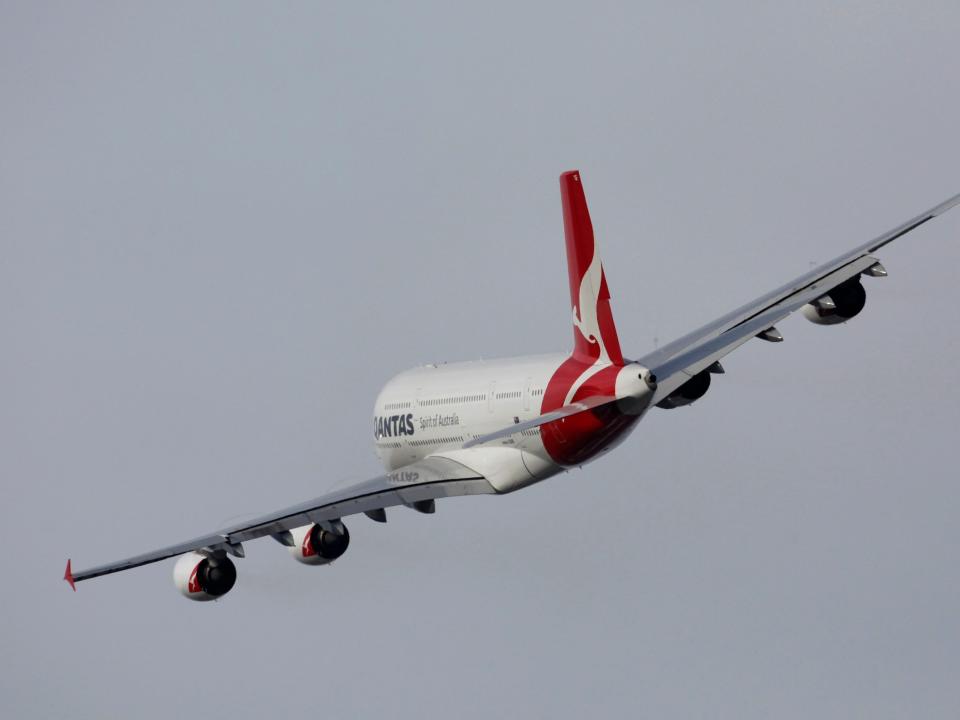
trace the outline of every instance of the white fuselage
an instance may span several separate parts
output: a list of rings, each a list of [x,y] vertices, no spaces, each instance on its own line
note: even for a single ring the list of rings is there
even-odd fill
[[[511,491],[551,476],[565,469],[547,451],[539,428],[523,430],[488,446],[464,449],[463,444],[470,440],[540,416],[544,394],[551,379],[570,355],[559,353],[515,358],[426,365],[400,373],[387,382],[377,397],[374,410],[374,439],[377,456],[387,470],[394,470],[426,457],[439,455],[453,459],[485,475],[500,492]],[[632,363],[622,368],[616,382],[617,397],[636,395],[642,369]],[[644,407],[627,411],[638,418]],[[617,444],[611,442],[596,453],[601,454]]]

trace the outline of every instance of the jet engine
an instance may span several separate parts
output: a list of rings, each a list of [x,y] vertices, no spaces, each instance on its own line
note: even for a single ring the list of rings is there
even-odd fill
[[[865,307],[866,294],[858,276],[857,276],[830,290],[828,294],[822,296],[812,303],[803,306],[803,315],[811,322],[822,325],[829,325],[842,323],[857,315]]]
[[[324,528],[317,524],[312,524],[292,529],[289,534],[293,542],[289,544],[289,551],[298,562],[310,565],[321,565],[329,563],[343,555],[349,545],[350,537],[345,525],[338,522],[338,529],[342,529],[342,533],[338,534]]]
[[[191,552],[181,556],[174,565],[173,574],[174,583],[180,592],[189,599],[197,601],[207,601],[219,599],[233,588],[237,575],[235,566],[231,560],[225,556],[209,556],[196,552]]]
[[[671,409],[691,404],[696,400],[702,397],[708,390],[711,382],[711,369],[706,369],[695,375],[665,398],[657,403],[657,407],[664,409]]]

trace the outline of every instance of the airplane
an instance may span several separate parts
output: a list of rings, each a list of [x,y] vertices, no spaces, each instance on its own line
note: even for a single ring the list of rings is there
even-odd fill
[[[455,496],[508,494],[598,459],[622,443],[652,408],[672,409],[693,404],[708,391],[713,375],[725,373],[720,360],[751,339],[780,343],[783,339],[776,325],[799,309],[810,322],[826,325],[845,323],[864,309],[866,297],[863,280],[888,276],[874,252],[960,203],[960,194],[668,344],[632,361],[623,355],[610,304],[610,293],[593,230],[579,170],[562,173],[560,183],[570,296],[573,349],[565,353],[470,362],[426,365],[397,374],[382,387],[373,410],[374,449],[387,472],[371,479],[200,537],[75,573],[68,559],[64,577],[74,591],[78,582],[175,557],[173,583],[184,596],[195,601],[218,600],[234,587],[238,574],[232,558],[244,558],[244,543],[267,535],[287,548],[296,561],[309,565],[326,565],[343,556],[351,539],[343,518],[362,514],[377,522],[387,522],[386,509],[403,506],[422,513],[434,513],[437,500]]]

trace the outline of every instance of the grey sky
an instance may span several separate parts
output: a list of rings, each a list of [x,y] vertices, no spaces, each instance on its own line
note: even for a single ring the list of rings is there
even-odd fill
[[[351,551],[331,568],[299,567],[273,542],[250,544],[235,592],[217,604],[190,604],[175,594],[167,562],[68,589],[59,579],[66,556],[85,566],[195,535],[241,514],[265,511],[377,473],[368,422],[376,391],[391,374],[419,362],[566,349],[570,337],[557,174],[580,167],[603,252],[624,351],[636,356],[960,191],[957,3],[643,4],[293,4],[3,3],[0,7],[0,449],[3,612],[0,616],[0,710],[5,717],[337,716],[428,717],[955,717],[960,703],[958,408],[960,210],[942,217],[880,254],[892,277],[869,282],[867,310],[842,329],[787,321],[784,344],[750,343],[730,358],[711,392],[691,409],[653,413],[616,455],[510,497],[451,500],[430,517],[396,511],[387,526],[354,519]]]

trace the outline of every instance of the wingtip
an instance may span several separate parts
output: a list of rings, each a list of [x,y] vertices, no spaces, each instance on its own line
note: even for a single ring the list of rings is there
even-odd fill
[[[72,572],[71,559],[67,559],[66,567],[63,579],[68,583],[74,592],[76,592],[75,582],[73,576]]]

